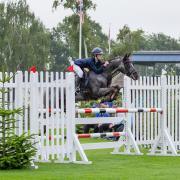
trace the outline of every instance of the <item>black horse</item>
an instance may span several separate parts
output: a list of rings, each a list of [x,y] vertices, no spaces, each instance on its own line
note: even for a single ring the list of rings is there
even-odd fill
[[[100,98],[102,98],[107,101],[111,101],[115,100],[121,87],[123,87],[119,84],[115,83],[112,82],[112,78],[116,76],[117,74],[122,73],[128,76],[134,80],[137,80],[139,76],[132,63],[129,58],[129,55],[125,55],[124,57],[119,57],[110,61],[109,62],[109,63],[102,74],[96,74],[92,71],[88,71],[88,82],[86,88],[80,89],[80,91],[76,92],[75,97],[76,101],[89,100],[96,100]],[[55,103],[57,98],[60,100],[59,101],[59,108],[61,105],[61,93],[59,89],[58,93],[58,97],[57,97],[56,90],[54,87],[53,89],[49,88],[48,92],[49,96],[48,108],[55,107]],[[44,92],[43,95],[43,102],[45,108],[47,103],[46,100],[46,92]],[[54,97],[53,97],[51,98],[51,94],[53,90],[54,92]],[[65,93],[64,95],[64,101],[66,98]],[[51,103],[54,102],[53,104]],[[52,99],[53,98],[53,102]]]
[[[109,63],[105,68],[103,73],[101,74],[96,74],[92,71],[89,71],[87,75],[88,77],[88,82],[85,88],[85,90],[80,90],[79,93],[76,93],[76,101],[89,100],[95,100],[99,98],[105,98],[105,100],[110,101],[114,100],[116,97],[120,89],[120,86],[111,86],[112,78],[121,72],[122,73],[128,76],[134,80],[137,80],[139,77],[138,73],[135,69],[132,63],[129,58],[129,55],[125,55],[124,57],[119,57],[110,61],[109,62]]]

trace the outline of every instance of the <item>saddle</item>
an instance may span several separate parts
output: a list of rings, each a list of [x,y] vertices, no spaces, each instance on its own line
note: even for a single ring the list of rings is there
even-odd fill
[[[88,86],[89,78],[89,71],[84,70],[83,72],[84,72],[83,78],[81,80],[80,85],[80,89],[83,90],[87,90]]]

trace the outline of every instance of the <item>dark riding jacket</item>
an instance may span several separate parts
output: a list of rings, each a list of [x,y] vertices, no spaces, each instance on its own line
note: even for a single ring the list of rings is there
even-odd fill
[[[88,69],[93,71],[97,74],[101,74],[104,70],[103,64],[104,64],[103,62],[99,61],[97,61],[96,63],[95,58],[87,58],[83,59],[78,59],[74,61],[74,64],[78,65],[81,69],[85,68],[89,68]]]

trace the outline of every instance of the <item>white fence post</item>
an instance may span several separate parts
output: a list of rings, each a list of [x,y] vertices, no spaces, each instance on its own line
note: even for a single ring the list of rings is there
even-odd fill
[[[61,99],[60,105],[59,103],[56,99],[56,109],[60,108],[61,109],[60,113],[60,117],[59,118],[61,119],[60,126],[61,132],[60,130],[61,134],[61,152],[60,150],[61,154],[61,162],[63,162],[65,157],[65,127],[66,129],[67,127],[67,123],[65,121],[65,105],[64,100],[65,102],[64,93],[64,85],[63,85],[65,80],[64,79],[64,74],[62,71],[60,74],[60,81],[61,85],[60,89],[60,93],[59,97],[60,96],[59,98]],[[56,97],[58,97],[58,88],[56,88]],[[56,72],[56,80],[58,79],[58,75]],[[66,124],[66,127],[65,126]]]
[[[15,92],[15,108],[23,108],[23,93],[22,89],[23,77],[22,71],[18,71],[16,75],[15,76],[15,81],[16,85]],[[17,135],[21,135],[23,132],[23,117],[20,115],[16,114],[16,118],[17,122],[16,124],[17,128],[16,129],[16,133]]]
[[[166,76],[162,76],[161,79],[162,95],[162,100],[161,98],[162,104],[163,113],[162,116],[162,127],[161,125],[162,130],[161,128],[163,143],[162,153],[166,155],[168,150],[167,147],[171,150],[172,154],[173,155],[177,155],[177,152],[174,144],[172,138],[167,130],[167,83]]]
[[[76,123],[75,112],[76,114],[75,107],[75,83],[74,74],[69,73],[65,75],[68,83],[69,82],[67,87],[66,96],[66,111],[67,117],[66,121],[67,125],[67,151],[69,155],[69,158],[70,162],[84,164],[89,164],[92,162],[88,161],[88,160],[86,155],[82,147],[76,134]],[[83,161],[77,161],[76,158],[76,151],[78,152],[82,160]]]
[[[73,136],[75,133],[74,121],[75,117],[75,93],[73,85],[73,77],[71,73],[66,73],[66,106],[66,119],[67,137],[67,155],[71,163],[72,162],[73,162],[75,158],[75,154],[76,150],[74,148],[73,140]]]
[[[142,155],[136,142],[135,139],[134,135],[132,134],[131,127],[131,123],[135,123],[134,119],[132,120],[131,117],[132,117],[131,113],[127,113],[125,114],[126,118],[126,123],[127,123],[126,127],[126,131],[128,135],[127,140],[126,152],[124,152],[128,154],[132,154],[131,152],[131,148],[133,147],[135,151],[136,154],[138,155]],[[124,83],[124,92],[125,104],[125,108],[130,108],[131,106],[131,79],[125,76]],[[134,121],[132,122],[130,121]]]
[[[39,130],[38,113],[38,97],[39,99],[38,88],[37,84],[38,82],[38,73],[32,73],[31,71],[30,76],[30,132],[31,134],[35,134],[35,140],[34,140],[37,144],[36,143],[36,148],[38,148],[39,138],[38,139],[39,135]],[[38,154],[37,152],[36,159],[37,161],[38,159]]]
[[[30,123],[31,121],[30,125],[30,129],[31,133],[39,134],[38,133],[38,125],[39,127],[38,122],[38,93],[37,89],[38,77],[38,73],[30,73]]]
[[[126,114],[125,112],[125,125],[124,130],[126,134],[126,138],[125,143],[121,143],[119,147],[114,148],[114,152],[113,150],[112,154],[135,154],[132,152],[131,151],[131,150],[133,147],[136,155],[142,155],[137,144],[133,135],[131,131],[131,113],[127,112]],[[132,108],[131,107],[131,87],[130,89],[131,84],[131,80],[127,77],[125,75],[124,80],[124,103],[123,103],[126,109]],[[125,151],[123,152],[119,152],[120,148],[123,145],[125,145]],[[120,140],[119,138],[119,142],[120,144]]]

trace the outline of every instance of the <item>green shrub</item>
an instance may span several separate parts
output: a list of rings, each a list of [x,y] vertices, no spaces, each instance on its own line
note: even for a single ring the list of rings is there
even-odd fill
[[[18,136],[15,133],[18,128],[16,125],[18,120],[14,119],[16,114],[22,115],[22,108],[12,109],[9,108],[11,102],[6,101],[6,97],[8,97],[9,90],[5,87],[5,83],[10,81],[11,77],[6,76],[5,72],[2,75],[2,79],[0,79],[1,86],[0,91],[0,144],[0,169],[18,169],[26,167],[30,165],[32,161],[33,156],[36,154],[36,148],[34,147],[33,138],[34,135],[29,135],[25,133]]]
[[[9,138],[8,138],[6,142],[0,146],[0,169],[19,169],[30,166],[32,159],[33,161],[32,157],[35,156],[36,152],[36,150],[35,150],[32,142],[31,141],[33,137],[33,135],[22,134],[21,136],[14,135]]]

